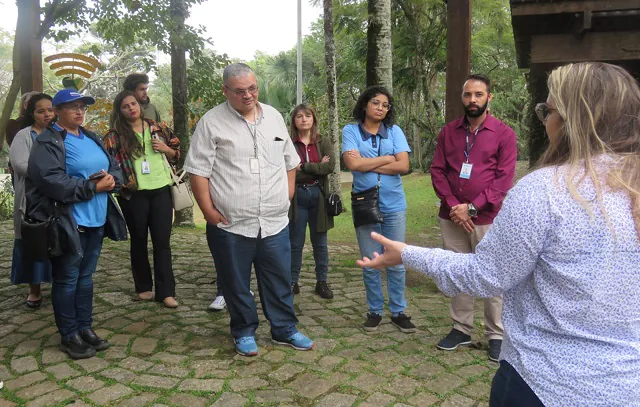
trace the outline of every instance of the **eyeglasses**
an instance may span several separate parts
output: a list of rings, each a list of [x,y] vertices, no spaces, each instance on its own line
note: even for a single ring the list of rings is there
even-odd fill
[[[70,111],[72,111],[82,113],[86,112],[88,110],[88,106],[84,105],[80,106],[64,106],[63,109]]]
[[[535,107],[535,112],[540,121],[544,123],[547,119],[549,114],[553,111],[557,111],[557,109],[549,107],[547,103],[538,103]]]
[[[387,111],[391,109],[391,104],[385,103],[383,103],[375,99],[371,99],[369,103],[375,108],[382,107],[382,109]]]
[[[254,85],[251,86],[247,89],[232,89],[226,85],[224,85],[226,89],[227,89],[232,92],[237,96],[244,96],[247,92],[252,95],[255,95],[258,91],[258,87]]]

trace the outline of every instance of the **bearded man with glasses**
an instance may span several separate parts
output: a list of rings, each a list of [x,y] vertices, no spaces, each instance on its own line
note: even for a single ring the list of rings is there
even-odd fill
[[[470,75],[463,86],[462,99],[466,115],[444,126],[437,138],[437,144],[431,168],[431,174],[434,190],[441,201],[439,219],[444,248],[459,253],[475,253],[476,247],[491,226],[509,189],[513,186],[517,156],[516,134],[511,128],[488,113],[487,109],[493,97],[489,78],[481,75]],[[471,334],[473,330],[474,297],[461,293],[452,298],[450,312],[454,325],[450,333],[436,345],[440,349],[450,351],[471,343]],[[496,362],[499,358],[503,337],[502,312],[502,297],[484,299],[485,331],[489,344],[489,360]]]

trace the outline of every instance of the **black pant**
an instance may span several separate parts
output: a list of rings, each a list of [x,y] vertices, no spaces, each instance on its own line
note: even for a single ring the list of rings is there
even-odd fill
[[[131,242],[130,251],[132,272],[137,293],[152,291],[153,283],[148,256],[148,235],[150,231],[153,248],[155,291],[155,301],[161,301],[168,297],[175,297],[175,281],[172,266],[170,240],[173,216],[172,200],[169,186],[153,190],[144,190],[134,192],[132,197],[128,200],[122,198],[118,199],[129,230]]]
[[[532,390],[515,369],[507,362],[502,359],[500,366],[493,379],[490,396],[489,407],[544,407],[543,404]]]

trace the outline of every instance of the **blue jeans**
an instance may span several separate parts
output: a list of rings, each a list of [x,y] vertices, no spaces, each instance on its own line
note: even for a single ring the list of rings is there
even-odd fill
[[[102,226],[97,228],[84,228],[84,231],[79,233],[82,253],[68,253],[51,259],[53,280],[51,294],[55,320],[61,337],[66,337],[80,330],[92,328],[93,283],[92,276],[95,271],[102,246],[104,229]]]
[[[391,213],[383,213],[384,222],[380,224],[374,224],[366,225],[356,228],[356,233],[361,255],[371,258],[374,251],[382,255],[383,246],[371,238],[371,232],[376,232],[392,240],[404,242],[405,238],[406,226],[406,211]],[[407,303],[404,296],[406,271],[403,265],[387,267],[387,287],[389,299],[389,310],[394,316],[404,311]],[[382,316],[384,308],[384,296],[382,290],[381,270],[364,267],[363,275],[369,312]]]
[[[544,407],[543,404],[532,390],[515,369],[508,363],[508,362],[501,360],[499,368],[493,380],[491,389],[489,407]]]
[[[251,265],[254,265],[263,313],[271,324],[271,334],[274,339],[284,340],[297,332],[296,326],[298,322],[293,306],[293,295],[291,291],[290,254],[289,236],[287,227],[275,235],[264,238],[250,238],[229,232],[207,223],[206,231],[208,244],[213,257],[220,284],[230,315],[230,329],[233,337],[254,336],[259,323],[254,297],[250,294]]]
[[[298,283],[302,261],[302,253],[305,242],[307,222],[309,224],[311,243],[312,243],[316,277],[316,281],[327,281],[328,267],[328,245],[327,232],[317,232],[318,202],[321,194],[319,185],[313,186],[297,186],[296,193],[297,198],[296,219],[290,222],[289,227],[291,250],[291,277],[293,283]]]

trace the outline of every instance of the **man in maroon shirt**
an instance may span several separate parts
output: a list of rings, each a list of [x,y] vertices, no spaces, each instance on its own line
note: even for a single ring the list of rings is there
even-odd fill
[[[489,78],[479,75],[470,75],[463,86],[462,99],[465,110],[465,116],[445,125],[438,136],[431,172],[433,187],[441,201],[439,219],[444,248],[458,253],[474,253],[477,245],[489,228],[501,207],[504,197],[513,184],[517,155],[516,135],[512,129],[489,114],[487,109],[492,97]],[[470,344],[473,327],[474,299],[466,294],[460,294],[452,299],[450,310],[454,325],[450,333],[436,346],[444,350],[455,350],[458,346]],[[484,299],[485,317],[485,330],[489,344],[489,359],[498,362],[503,335],[503,328],[501,320],[502,308],[502,297]]]

